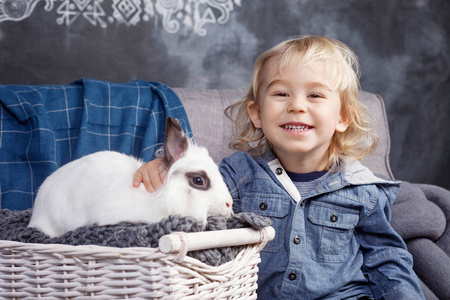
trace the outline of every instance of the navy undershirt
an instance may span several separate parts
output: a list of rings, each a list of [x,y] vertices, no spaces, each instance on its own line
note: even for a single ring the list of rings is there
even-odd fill
[[[329,171],[320,171],[308,173],[296,173],[288,171],[286,171],[287,174],[293,182],[307,182],[315,180],[321,177],[327,173]]]
[[[301,196],[305,196],[312,190],[321,182],[331,175],[329,171],[323,171],[307,173],[297,173],[286,171],[287,174],[297,188]]]

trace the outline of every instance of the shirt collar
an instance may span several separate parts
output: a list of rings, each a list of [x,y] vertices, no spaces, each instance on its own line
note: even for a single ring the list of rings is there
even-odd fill
[[[336,174],[333,174],[328,180],[317,186],[317,192],[320,193],[336,190],[348,185],[379,184],[391,184],[398,185],[399,181],[392,181],[383,179],[376,176],[366,167],[364,166],[358,161],[352,159],[348,159],[341,162],[340,166],[335,169]],[[263,154],[255,158],[256,161],[265,168],[271,171],[273,175],[280,183],[293,199],[298,202],[302,199],[297,189],[292,181],[287,174],[280,162],[270,149]],[[281,175],[279,170],[276,169],[281,169]]]

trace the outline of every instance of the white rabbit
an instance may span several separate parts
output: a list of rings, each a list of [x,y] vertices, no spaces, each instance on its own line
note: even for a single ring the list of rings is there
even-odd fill
[[[232,214],[232,199],[217,166],[209,155],[207,149],[193,144],[184,134],[177,120],[170,117],[166,121],[166,128],[164,142],[164,160],[169,168],[165,182],[159,190],[153,193],[148,193],[142,183],[139,188],[132,187],[133,175],[143,162],[126,155],[111,151],[105,151],[91,154],[69,163],[58,169],[45,180],[39,190],[34,205],[29,227],[34,227],[53,238],[82,226],[116,224],[121,222],[154,223],[173,214],[192,216],[205,226],[207,216],[216,214],[228,217]]]

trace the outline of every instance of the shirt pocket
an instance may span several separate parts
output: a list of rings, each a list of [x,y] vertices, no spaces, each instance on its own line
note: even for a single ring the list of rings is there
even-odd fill
[[[359,220],[359,211],[332,204],[324,203],[312,203],[308,212],[307,233],[307,241],[310,254],[313,260],[324,262],[342,262],[346,260],[350,254],[355,251],[356,245],[356,241],[352,238],[354,233],[354,229]]]
[[[267,252],[276,252],[281,249],[284,245],[286,230],[288,226],[288,218],[290,207],[290,198],[282,195],[273,195],[253,193],[244,195],[242,202],[242,210],[245,212],[252,212],[256,214],[268,217],[272,220],[272,227],[276,230],[275,238],[266,245],[262,251]]]

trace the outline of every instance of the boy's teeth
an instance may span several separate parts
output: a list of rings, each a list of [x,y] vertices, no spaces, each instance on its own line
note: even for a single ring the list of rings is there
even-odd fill
[[[285,125],[284,128],[288,130],[297,131],[303,131],[308,129],[310,127],[303,125]]]

